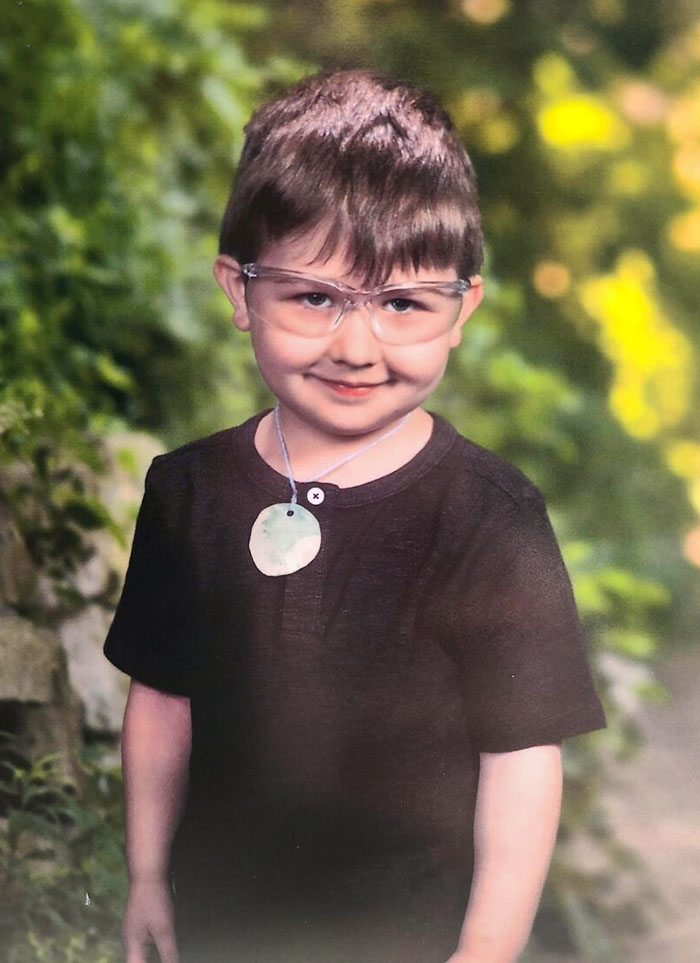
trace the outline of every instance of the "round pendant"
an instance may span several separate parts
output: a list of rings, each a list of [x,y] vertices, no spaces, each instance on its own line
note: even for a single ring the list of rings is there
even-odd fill
[[[256,566],[264,575],[279,576],[293,573],[308,565],[318,554],[321,543],[321,535],[319,523],[313,514],[298,504],[287,503],[269,506],[260,512],[251,530],[249,548],[251,555]]]

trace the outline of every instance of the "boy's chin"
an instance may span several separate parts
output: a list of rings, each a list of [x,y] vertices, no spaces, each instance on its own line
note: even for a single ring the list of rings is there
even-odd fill
[[[420,405],[410,408],[374,413],[349,406],[338,410],[321,415],[318,411],[310,412],[296,412],[296,419],[300,427],[304,426],[316,433],[330,437],[343,438],[350,438],[364,436],[391,429],[396,423],[416,409]]]

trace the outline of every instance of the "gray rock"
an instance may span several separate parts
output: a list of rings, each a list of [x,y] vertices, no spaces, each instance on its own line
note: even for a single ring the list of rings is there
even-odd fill
[[[54,676],[58,669],[60,654],[60,646],[56,637],[51,631],[39,627],[8,609],[4,609],[0,614],[0,700],[49,704],[54,698]]]
[[[7,715],[12,721],[11,730],[16,737],[15,748],[28,759],[35,760],[49,753],[56,753],[55,773],[60,780],[74,782],[79,788],[82,783],[82,773],[77,753],[81,735],[82,707],[69,682],[66,655],[56,635],[48,629],[39,627],[4,607],[0,612],[0,700],[12,707],[13,711]]]
[[[61,623],[58,633],[67,655],[71,685],[80,698],[85,708],[84,722],[87,728],[96,731],[118,732],[121,726],[128,687],[128,678],[113,668],[104,656],[102,649],[112,618],[112,612],[97,604],[92,604]]]
[[[21,605],[33,595],[36,587],[37,573],[23,540],[7,508],[0,504],[0,601],[13,606]]]
[[[153,457],[163,451],[163,445],[151,436],[143,433],[118,432],[103,438],[103,455],[107,469],[105,474],[94,479],[94,491],[124,532],[123,545],[109,532],[102,530],[86,534],[86,542],[93,548],[93,554],[75,573],[73,583],[88,599],[102,596],[109,585],[113,585],[110,600],[115,606],[118,602],[129,557],[137,513],[143,494],[145,475]],[[86,608],[61,622],[58,631],[68,657],[71,682],[83,703],[86,727],[96,732],[118,733],[121,727],[129,680],[105,659],[102,649],[114,612],[101,597],[99,603],[89,604]]]
[[[122,542],[106,529],[83,533],[87,556],[70,577],[70,582],[86,601],[85,607],[66,613],[66,605],[57,594],[52,579],[34,566],[8,508],[0,508],[0,700],[21,706],[22,725],[34,753],[41,750],[74,753],[81,740],[80,725],[97,732],[119,733],[129,680],[108,663],[102,651],[127,566],[136,518],[143,493],[144,478],[152,458],[164,449],[154,437],[142,433],[116,432],[102,438],[102,454],[107,469],[103,475],[95,475],[85,464],[76,467],[87,492],[98,497],[123,532]],[[31,483],[31,466],[19,461],[3,467],[2,487]],[[55,632],[42,628],[12,612],[7,606],[24,607],[55,628]],[[74,760],[67,763],[67,772],[75,770]],[[75,738],[70,749],[69,731]]]

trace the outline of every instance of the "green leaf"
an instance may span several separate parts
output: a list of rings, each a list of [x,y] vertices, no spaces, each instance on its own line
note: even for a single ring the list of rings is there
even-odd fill
[[[72,498],[65,504],[63,509],[65,517],[75,522],[85,529],[92,530],[104,527],[108,524],[110,517],[103,505],[97,499],[90,496],[83,496],[79,498]]]

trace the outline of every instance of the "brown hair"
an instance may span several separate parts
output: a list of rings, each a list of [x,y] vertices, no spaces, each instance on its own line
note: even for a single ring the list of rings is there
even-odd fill
[[[256,260],[269,241],[321,227],[326,233],[317,256],[327,257],[347,238],[351,270],[361,273],[369,284],[385,281],[393,268],[455,267],[463,278],[480,271],[483,249],[474,170],[447,113],[431,93],[370,71],[345,71],[309,76],[257,110],[246,127],[246,141],[221,228],[219,250],[244,263]]]

